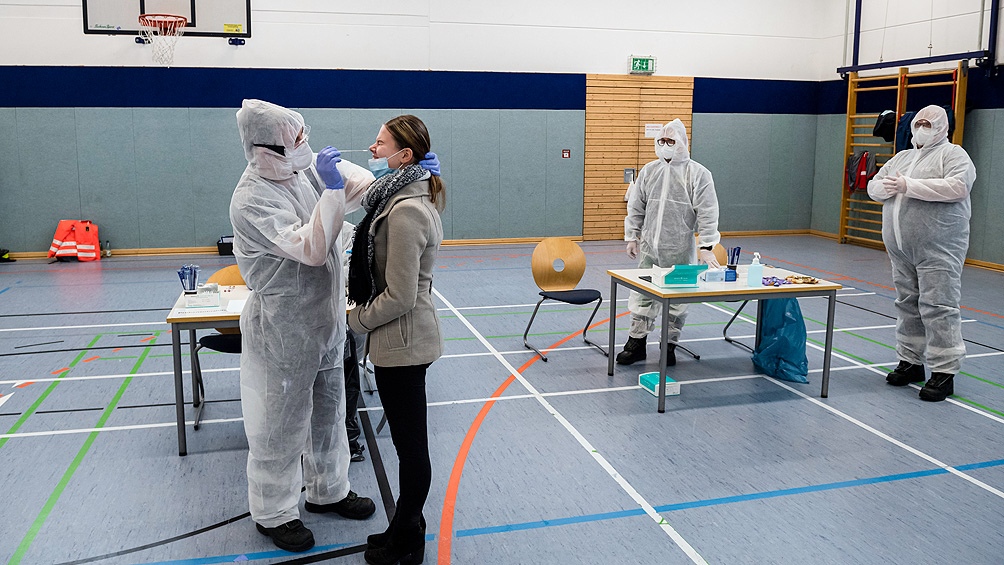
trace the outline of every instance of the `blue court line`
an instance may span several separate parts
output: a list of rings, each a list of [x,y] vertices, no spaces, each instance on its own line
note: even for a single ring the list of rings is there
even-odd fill
[[[0,289],[0,294],[2,294],[7,291],[11,289],[13,287],[8,287],[1,290]]]
[[[158,562],[147,564],[150,565],[205,565],[223,563],[230,563],[263,559],[289,558],[295,556],[306,556],[311,554],[335,550],[350,546],[350,544],[345,543],[336,545],[315,546],[311,551],[300,553],[293,553],[282,550],[237,554],[199,558]]]
[[[939,468],[920,471],[786,489],[657,506],[655,510],[661,513],[756,500],[876,484],[948,474],[947,470]],[[640,516],[645,514],[643,509],[626,510],[480,528],[458,530],[455,534],[456,538],[503,533]],[[148,563],[148,565],[206,565],[288,557],[294,555],[303,556],[348,547],[350,543],[314,547],[310,552],[295,554],[280,550]],[[958,470],[963,471],[1004,466],[1004,458],[984,462],[954,466]],[[426,536],[427,542],[434,541],[437,536],[430,534]]]
[[[657,512],[670,512],[712,506],[832,490],[949,474],[947,470],[940,468],[846,481],[844,481],[756,493],[663,505],[654,507]],[[628,510],[594,514],[462,530],[458,530],[454,535],[458,538],[544,528],[549,527],[632,517],[645,515],[645,511],[639,508]],[[956,466],[954,468],[961,471],[993,467],[1004,466],[1004,459],[1000,459],[978,463]]]

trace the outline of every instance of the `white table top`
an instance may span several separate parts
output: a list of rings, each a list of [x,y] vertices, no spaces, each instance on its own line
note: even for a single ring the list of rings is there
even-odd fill
[[[638,278],[644,275],[652,275],[652,269],[627,269],[607,270],[608,274],[634,287],[643,288],[647,291],[664,298],[712,297],[719,296],[726,298],[732,295],[743,295],[760,293],[773,294],[780,292],[822,291],[839,290],[843,285],[820,279],[814,284],[786,284],[779,286],[762,286],[752,287],[747,285],[747,265],[739,265],[736,282],[707,282],[699,280],[697,287],[681,288],[665,288]],[[799,273],[774,267],[764,266],[764,277],[774,276],[783,279],[788,276],[806,276]]]

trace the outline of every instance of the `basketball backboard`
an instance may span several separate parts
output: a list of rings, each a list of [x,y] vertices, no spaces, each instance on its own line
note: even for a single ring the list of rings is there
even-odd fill
[[[188,36],[217,37],[251,37],[251,0],[83,0],[83,26],[85,34],[139,35],[138,17],[142,14],[170,14],[184,16],[189,20],[183,35]]]

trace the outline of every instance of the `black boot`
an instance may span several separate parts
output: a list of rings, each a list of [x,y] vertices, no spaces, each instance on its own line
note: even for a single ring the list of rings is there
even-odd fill
[[[645,338],[639,338],[629,337],[624,347],[623,351],[618,354],[616,358],[616,363],[624,365],[629,365],[641,360],[645,360],[647,355],[646,350],[647,343]]]
[[[942,401],[954,393],[954,375],[946,373],[932,372],[931,377],[920,391],[919,396],[921,400],[935,402]]]
[[[365,561],[371,565],[417,565],[423,563],[424,559],[425,539],[425,528],[421,525],[407,529],[397,528],[392,529],[385,545],[381,547],[369,545],[364,555]]]
[[[281,549],[292,552],[304,552],[314,547],[315,543],[312,533],[309,529],[305,527],[301,521],[296,519],[273,528],[267,528],[256,522],[256,527],[260,533],[270,537],[275,545]]]
[[[900,361],[897,367],[887,375],[886,380],[888,384],[895,386],[905,386],[912,383],[925,381],[925,373],[923,365],[914,365],[904,361]]]
[[[676,360],[675,349],[677,348],[677,344],[673,343],[668,343],[667,362],[667,366],[675,366]]]
[[[367,538],[367,542],[368,548],[380,548],[386,546],[391,536],[391,533],[394,528],[394,519],[385,531],[380,533],[369,535]],[[426,521],[423,515],[420,519],[420,526],[422,530],[426,530]]]

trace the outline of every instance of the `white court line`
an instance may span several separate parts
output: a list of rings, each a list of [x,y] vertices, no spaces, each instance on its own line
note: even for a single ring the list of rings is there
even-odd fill
[[[12,397],[14,393],[8,393],[8,394],[0,396],[0,407]]]
[[[158,326],[169,325],[164,321],[156,322],[125,323],[105,324],[80,325],[64,326],[34,327],[11,328],[0,329],[0,332],[34,331],[39,330],[45,330],[49,331],[54,330],[79,329],[99,328],[110,327],[141,326]]]
[[[687,555],[696,564],[708,564],[703,558],[654,508],[588,441],[569,421],[565,418],[523,377],[521,373],[504,358],[491,344],[437,289],[433,288],[433,292],[458,318],[479,341],[490,351],[494,353],[496,358],[573,437],[611,477],[659,526]]]
[[[130,374],[115,374],[73,377],[62,377],[30,379],[6,380],[0,380],[0,385],[7,384],[17,384],[29,382],[33,383],[52,382],[101,380],[110,379],[120,379],[130,377],[173,376],[173,371],[164,371],[162,372],[153,372]],[[232,368],[203,369],[201,373],[234,372],[239,372],[239,367]],[[182,374],[189,374],[192,372],[186,369]]]
[[[844,293],[835,295],[839,298],[840,297],[859,296],[874,295],[877,293],[873,292],[862,292],[858,293]]]

